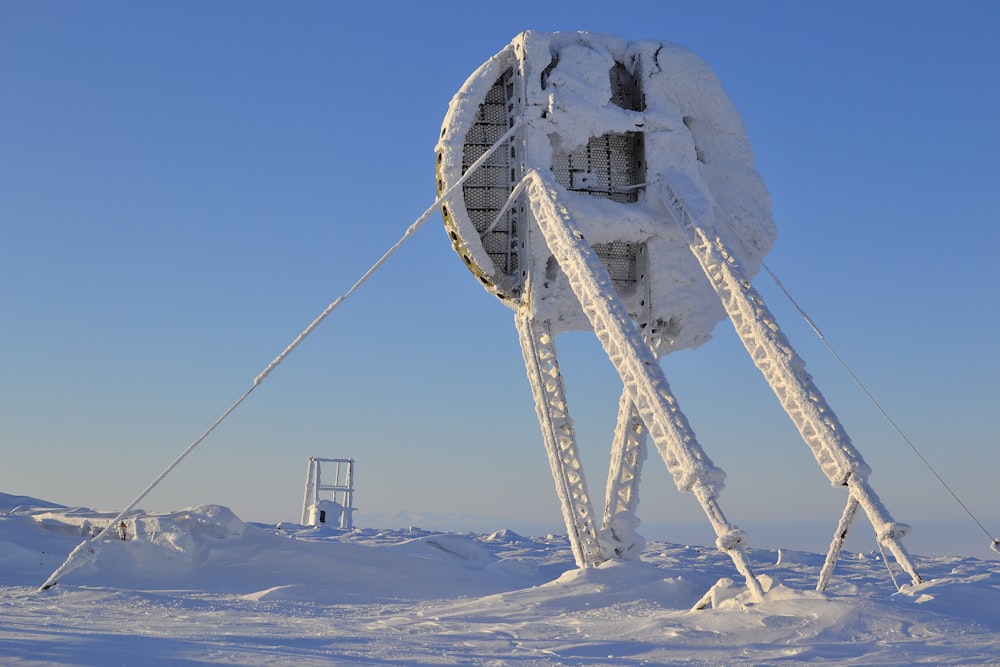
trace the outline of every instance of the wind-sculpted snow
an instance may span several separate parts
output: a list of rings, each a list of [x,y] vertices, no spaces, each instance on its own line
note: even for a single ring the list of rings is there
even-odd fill
[[[54,589],[39,593],[36,587],[79,541],[67,526],[98,526],[109,515],[80,508],[63,508],[32,499],[12,504],[0,493],[0,663],[19,665],[197,664],[284,665],[583,665],[676,664],[697,665],[824,664],[829,665],[998,664],[1000,571],[997,562],[955,557],[917,558],[928,582],[896,592],[879,554],[845,554],[826,594],[811,591],[824,556],[804,552],[760,550],[749,554],[767,586],[763,604],[748,604],[744,586],[719,581],[733,574],[728,558],[713,549],[651,541],[638,560],[576,570],[566,537],[530,538],[502,529],[486,535],[431,532],[415,528],[387,530],[246,524],[224,507],[208,506],[161,514],[138,513],[128,520],[157,530],[105,541],[94,561],[69,573]],[[692,612],[690,608],[711,589],[716,607]]]

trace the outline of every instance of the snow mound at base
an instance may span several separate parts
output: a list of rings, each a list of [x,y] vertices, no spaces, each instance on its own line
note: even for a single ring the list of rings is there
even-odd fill
[[[46,531],[67,539],[90,540],[87,562],[81,564],[81,572],[116,581],[133,581],[145,576],[161,577],[182,574],[205,562],[214,542],[242,539],[247,527],[229,508],[218,505],[209,505],[187,508],[172,513],[145,513],[138,510],[119,521],[116,514],[83,508],[62,508],[44,505],[40,507],[19,506],[10,513],[10,519],[31,522]],[[11,557],[19,556],[8,550],[3,550]]]
[[[152,544],[168,547],[178,552],[184,553],[190,550],[198,539],[220,540],[229,539],[237,539],[243,536],[246,526],[229,508],[217,505],[205,505],[167,514],[144,515],[133,518],[131,522],[133,527],[132,537],[133,541],[147,541]]]
[[[140,570],[151,568],[165,570],[177,568],[185,571],[188,567],[203,563],[207,558],[213,542],[242,538],[247,526],[228,508],[217,505],[204,505],[166,514],[137,515],[126,521],[119,538],[121,548],[101,550],[96,561],[97,568],[113,574],[128,566]]]

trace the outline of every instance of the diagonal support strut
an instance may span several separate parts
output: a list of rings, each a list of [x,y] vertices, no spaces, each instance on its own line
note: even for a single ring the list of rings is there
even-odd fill
[[[662,369],[641,336],[615,291],[607,270],[589,244],[567,208],[559,202],[561,189],[549,174],[533,170],[527,174],[529,199],[534,217],[549,249],[564,272],[598,339],[623,381],[628,398],[633,402],[679,490],[694,493],[717,534],[717,546],[730,556],[756,601],[763,600],[763,589],[751,570],[744,546],[747,536],[725,518],[717,497],[723,485],[724,473],[712,463],[698,443],[671,390]]]
[[[824,565],[818,588],[823,590],[839,554],[839,546],[858,507],[864,510],[876,532],[879,542],[890,550],[898,564],[908,573],[915,584],[923,581],[901,541],[910,527],[895,522],[867,480],[870,470],[805,368],[805,364],[781,331],[773,315],[745,275],[738,262],[726,249],[721,239],[706,219],[711,213],[707,210],[697,216],[690,214],[682,198],[670,184],[662,183],[668,200],[659,202],[666,215],[686,234],[692,251],[718,295],[736,331],[754,363],[764,376],[815,457],[821,469],[834,486],[846,486],[851,497]]]
[[[587,489],[584,472],[577,445],[574,428],[568,411],[563,383],[557,360],[554,338],[549,322],[532,319],[527,309],[522,308],[515,314],[515,321],[547,454],[577,567],[592,567],[605,560],[595,525],[594,513]]]

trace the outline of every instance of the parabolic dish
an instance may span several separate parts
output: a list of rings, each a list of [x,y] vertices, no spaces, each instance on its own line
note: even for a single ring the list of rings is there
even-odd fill
[[[530,308],[534,318],[551,322],[554,332],[591,328],[536,226],[524,192],[507,201],[524,173],[531,169],[550,170],[564,191],[562,199],[609,272],[622,301],[658,354],[704,344],[725,313],[682,233],[657,204],[657,190],[667,181],[697,215],[715,229],[749,277],[755,274],[776,237],[768,193],[756,169],[744,124],[709,66],[690,50],[662,41],[627,42],[624,38],[590,33],[528,33],[522,33],[471,75],[450,103],[437,148],[437,185],[439,194],[458,181],[472,163],[516,125],[515,134],[444,203],[443,216],[453,246],[483,286],[511,308]]]

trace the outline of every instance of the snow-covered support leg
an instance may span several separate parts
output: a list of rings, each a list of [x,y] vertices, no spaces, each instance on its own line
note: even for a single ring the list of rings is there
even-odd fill
[[[636,511],[639,500],[639,486],[643,464],[647,456],[647,430],[635,406],[627,392],[623,392],[620,400],[617,424],[612,448],[606,492],[606,502],[602,525],[603,544],[614,549],[609,557],[628,559],[634,558],[643,546],[643,539],[634,532],[638,522]]]
[[[726,520],[717,499],[725,477],[723,471],[713,465],[698,443],[671,390],[661,367],[641,336],[617,294],[607,270],[584,237],[572,216],[559,200],[561,190],[550,174],[533,170],[525,177],[530,179],[528,187],[532,213],[549,249],[562,269],[597,337],[623,381],[626,393],[636,407],[679,490],[693,493],[701,504],[717,535],[717,546],[731,557],[756,600],[763,600],[763,590],[752,571],[744,549],[747,536]]]
[[[924,581],[917,571],[907,550],[901,540],[906,537],[911,529],[909,525],[895,522],[871,486],[867,483],[867,478],[855,479],[852,475],[847,481],[849,493],[857,501],[868,517],[876,533],[878,541],[890,551],[899,565],[911,578],[912,584],[918,584]]]
[[[660,202],[665,212],[687,233],[691,249],[718,295],[737,333],[754,363],[761,372],[814,455],[821,469],[834,486],[844,486],[865,511],[882,544],[886,546],[915,583],[922,581],[905,549],[899,541],[908,531],[908,526],[895,523],[868,482],[869,468],[805,368],[805,363],[793,349],[761,297],[753,287],[736,260],[726,249],[708,221],[695,219],[687,210],[683,200],[668,184],[663,183],[668,200]]]
[[[597,535],[594,513],[587,489],[582,463],[579,454],[572,422],[568,412],[564,388],[557,361],[554,337],[548,322],[533,320],[525,308],[516,312],[515,319],[529,380],[532,390],[545,447],[575,559],[578,567],[592,567],[606,559]]]
[[[859,507],[859,502],[850,494],[847,503],[828,551],[826,559],[817,582],[816,591],[823,592],[827,588],[830,578],[835,567],[852,523]]]

